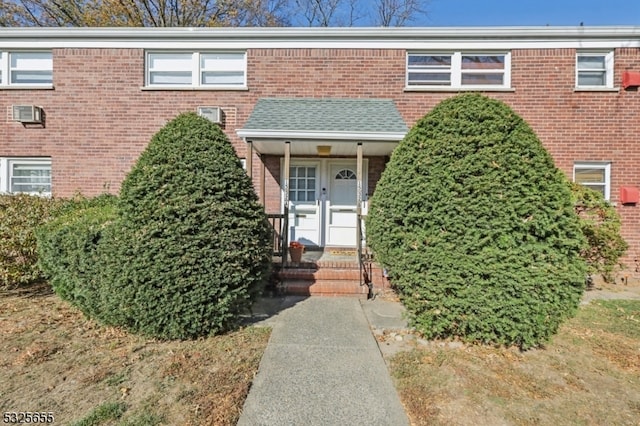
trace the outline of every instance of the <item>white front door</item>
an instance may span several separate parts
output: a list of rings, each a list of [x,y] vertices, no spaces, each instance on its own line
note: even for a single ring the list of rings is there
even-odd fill
[[[357,247],[357,205],[357,169],[355,160],[339,159],[297,159],[290,165],[289,192],[289,241],[298,241],[307,246],[332,246]],[[366,173],[363,175],[363,190],[366,194]],[[364,160],[364,170],[368,169]]]
[[[328,169],[329,191],[326,212],[326,226],[327,232],[326,245],[333,246],[346,246],[355,247],[357,242],[357,234],[356,230],[357,222],[357,173],[355,161],[330,163]]]
[[[320,170],[319,163],[304,162],[306,163],[298,163],[290,167],[289,191],[289,241],[298,241],[307,246],[317,246],[321,245],[321,235],[320,216],[321,216],[319,195],[320,175]]]

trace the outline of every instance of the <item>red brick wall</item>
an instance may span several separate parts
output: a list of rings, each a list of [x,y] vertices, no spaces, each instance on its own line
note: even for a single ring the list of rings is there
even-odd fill
[[[264,97],[345,97],[394,99],[409,127],[442,99],[453,96],[455,92],[405,92],[405,50],[349,49],[252,49],[248,51],[248,91],[144,90],[144,53],[142,49],[54,49],[54,90],[1,90],[0,107],[8,108],[14,104],[33,104],[42,106],[46,114],[46,128],[26,128],[15,122],[0,120],[0,156],[51,156],[53,163],[53,191],[60,196],[69,196],[76,192],[92,195],[105,191],[117,192],[124,177],[153,134],[178,113],[195,110],[198,105],[221,105],[225,114],[224,128],[242,158],[246,155],[245,145],[236,135],[236,130],[242,128],[257,99]],[[486,93],[506,102],[530,124],[554,158],[558,166],[570,177],[574,160],[612,161],[612,201],[617,203],[620,185],[640,186],[640,140],[640,95],[636,89],[607,92],[575,92],[575,49],[570,49],[512,50],[512,91]],[[629,261],[640,254],[640,206],[617,206],[624,222],[624,235],[631,246]],[[279,158],[265,155],[265,204],[268,210],[275,211],[279,208]],[[640,71],[640,48],[623,48],[615,51],[615,85],[620,87],[622,70]],[[370,159],[369,189],[374,190],[384,159]],[[253,166],[254,185],[259,193],[261,186],[261,161],[256,153]]]

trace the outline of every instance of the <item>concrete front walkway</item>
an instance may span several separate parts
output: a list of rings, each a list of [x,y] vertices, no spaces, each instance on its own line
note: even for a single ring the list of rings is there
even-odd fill
[[[269,316],[260,323],[273,327],[272,335],[262,359],[259,370],[244,406],[238,425],[245,426],[270,425],[408,425],[409,423],[371,330],[360,300],[356,298],[290,297],[273,300],[282,305],[275,307],[276,314]]]

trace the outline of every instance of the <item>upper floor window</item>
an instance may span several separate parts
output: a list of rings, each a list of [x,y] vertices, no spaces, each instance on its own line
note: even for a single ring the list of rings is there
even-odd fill
[[[22,52],[0,52],[0,87],[13,86],[39,86],[50,87],[53,82],[53,61],[51,52],[35,51],[26,51]]]
[[[611,164],[608,162],[578,162],[574,164],[574,169],[573,178],[574,182],[581,184],[601,193],[606,200],[609,200],[610,194],[610,174]]]
[[[613,88],[614,53],[611,51],[609,52],[586,52],[578,53],[576,59],[576,88],[590,89]]]
[[[0,192],[11,193],[25,193],[43,195],[51,195],[51,159],[9,158],[0,158]]]
[[[483,89],[488,90],[510,88],[510,72],[511,64],[509,52],[491,53],[457,52],[445,53],[416,53],[407,54],[407,65],[406,82],[407,88],[417,88],[437,90],[442,89]]]
[[[246,52],[187,52],[177,51],[175,52],[148,52],[146,63],[146,87],[172,87],[176,88],[187,87],[222,88],[246,88]]]

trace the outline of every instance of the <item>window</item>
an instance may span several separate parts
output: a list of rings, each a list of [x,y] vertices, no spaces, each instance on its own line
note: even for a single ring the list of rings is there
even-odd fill
[[[407,53],[407,79],[406,83],[408,88],[426,88],[435,90],[439,88],[458,89],[474,89],[483,88],[488,90],[510,88],[510,53],[474,53],[454,52],[450,53]]]
[[[316,166],[295,166],[290,168],[289,191],[289,201],[307,203],[315,203],[316,199]]]
[[[53,80],[53,64],[51,52],[0,52],[0,87],[13,86],[36,86],[51,87]]]
[[[581,184],[599,192],[602,193],[605,199],[609,201],[610,193],[610,163],[606,162],[582,162],[574,164],[574,182]]]
[[[146,71],[146,87],[172,87],[176,88],[185,87],[220,88],[244,88],[246,84],[246,54],[242,52],[149,52],[147,56]]]
[[[334,179],[339,180],[357,180],[356,173],[349,169],[342,169],[344,170],[340,170],[335,176]]]
[[[47,195],[51,195],[51,159],[11,158],[0,158],[0,192],[11,193],[23,193]]]
[[[600,53],[594,52],[577,53],[576,62],[576,87],[590,89],[613,88],[613,61],[614,57],[613,52]]]

